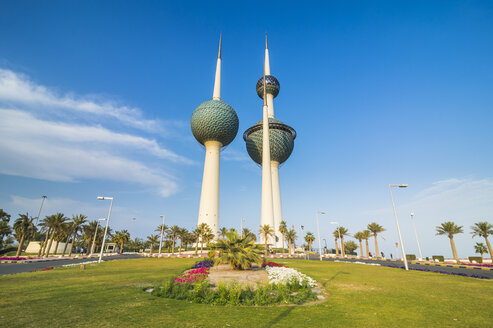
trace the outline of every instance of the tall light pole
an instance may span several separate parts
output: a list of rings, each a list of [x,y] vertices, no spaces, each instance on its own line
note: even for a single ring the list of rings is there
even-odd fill
[[[97,235],[99,224],[100,220],[101,221],[107,220],[104,218],[99,218],[101,219],[97,219],[97,223],[95,232],[93,242],[91,248],[90,257],[92,257],[95,245],[95,243]]]
[[[330,224],[338,225],[337,226],[337,228],[336,228],[338,232],[339,238],[341,241],[341,257],[342,255],[342,240],[339,227],[339,223],[335,221],[331,221]]]
[[[400,229],[398,218],[397,216],[395,204],[391,188],[394,187],[404,188],[408,187],[408,184],[389,184],[389,190],[392,202],[395,219],[399,238],[400,241],[402,254],[405,267],[405,270],[408,270],[408,264],[404,247]],[[378,253],[377,256],[378,258]]]
[[[320,261],[322,261],[321,244],[320,234],[319,225],[319,220],[318,215],[321,214],[326,214],[325,212],[321,211],[317,211],[316,213],[317,227],[318,239],[319,249]]]
[[[106,225],[103,239],[101,249],[99,258],[98,263],[101,263],[106,239],[109,223],[112,207],[113,199],[115,198],[111,197],[102,197],[100,196],[96,198],[99,200],[111,200],[110,206],[109,209],[108,216],[106,221]]]
[[[38,223],[38,222],[40,215],[44,202],[47,197],[48,196],[43,195],[42,198],[42,202],[39,210],[38,215],[36,219],[36,223],[35,225],[39,224]]]
[[[165,216],[164,214],[159,216],[162,218],[162,222],[160,236],[159,252],[159,256],[161,254],[162,246],[162,241],[164,232]]]
[[[412,223],[413,225],[414,230],[417,243],[418,249],[420,256],[420,260],[424,259],[423,258],[421,250],[417,233],[415,225],[414,216],[414,212],[411,212],[410,214]]]

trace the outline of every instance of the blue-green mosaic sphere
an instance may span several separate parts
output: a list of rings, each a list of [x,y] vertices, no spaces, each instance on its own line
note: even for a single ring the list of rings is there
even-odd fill
[[[193,113],[191,119],[191,129],[194,136],[198,142],[204,145],[206,141],[220,141],[223,147],[231,143],[234,139],[238,131],[239,124],[239,120],[237,115],[233,108],[222,100],[215,100],[211,99],[200,104]]]
[[[296,137],[296,133],[294,129],[274,118],[269,118],[269,127],[271,156],[271,161],[276,161],[280,164],[286,161],[290,156],[294,147],[294,140]],[[263,139],[262,121],[260,121],[245,131],[243,137],[245,141],[248,154],[257,164],[262,164],[262,151]]]
[[[268,93],[272,94],[274,98],[277,97],[278,94],[280,90],[280,86],[279,82],[274,76],[270,75],[266,75],[266,93]],[[263,77],[261,77],[258,81],[256,85],[256,91],[259,97],[263,99]]]

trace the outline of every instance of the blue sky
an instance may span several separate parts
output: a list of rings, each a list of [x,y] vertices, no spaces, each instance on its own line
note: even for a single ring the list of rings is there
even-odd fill
[[[280,170],[283,213],[289,224],[315,233],[315,211],[324,209],[328,214],[321,217],[321,234],[333,248],[330,220],[336,220],[355,233],[374,220],[388,229],[379,244],[385,253],[395,253],[396,231],[388,189],[388,183],[409,183],[408,189],[394,190],[407,252],[418,254],[408,213],[414,211],[424,255],[451,254],[448,238],[435,236],[434,227],[447,219],[465,226],[466,233],[455,237],[460,256],[474,255],[469,226],[480,220],[493,221],[492,89],[493,85],[493,3],[486,1],[353,1],[301,2],[297,1],[237,2],[90,1],[80,2],[55,2],[2,1],[0,7],[0,207],[14,215],[27,212],[35,217],[43,194],[48,196],[43,213],[87,214],[91,219],[106,216],[108,203],[95,200],[100,195],[115,196],[112,226],[140,237],[148,236],[160,222],[159,214],[166,214],[167,223],[193,228],[197,220],[204,152],[191,134],[189,123],[192,112],[202,102],[211,98],[219,33],[223,33],[222,98],[237,110],[241,127],[235,141],[221,154],[221,225],[239,228],[241,216],[248,228],[259,230],[261,170],[249,159],[242,137],[243,131],[261,119],[262,102],[255,92],[255,83],[262,73],[264,33],[268,31],[272,74],[280,80],[281,90],[275,101],[276,117],[295,128],[298,134],[293,154]]]

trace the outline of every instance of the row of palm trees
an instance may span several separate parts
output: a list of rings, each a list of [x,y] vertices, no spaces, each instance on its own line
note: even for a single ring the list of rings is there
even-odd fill
[[[493,225],[485,221],[481,221],[474,224],[471,228],[472,238],[479,237],[485,238],[486,246],[481,243],[476,243],[475,248],[476,252],[481,254],[481,258],[484,254],[489,252],[491,258],[493,259],[493,252],[492,247],[488,239],[488,235],[493,235]],[[463,226],[460,226],[451,221],[447,221],[436,227],[436,235],[444,235],[448,237],[450,241],[453,256],[457,263],[459,262],[457,251],[454,240],[454,235],[464,233]]]
[[[363,248],[362,241],[365,240],[366,252],[366,257],[370,257],[369,244],[368,240],[372,237],[374,237],[375,247],[375,256],[379,257],[378,238],[377,240],[377,235],[387,230],[382,226],[375,222],[373,222],[367,225],[367,229],[354,233],[352,237],[359,241],[360,255],[363,256]],[[472,237],[480,237],[484,238],[486,245],[482,243],[478,243],[474,246],[476,253],[480,253],[482,258],[484,254],[489,252],[490,257],[493,253],[492,247],[488,238],[489,235],[493,235],[493,225],[485,221],[474,223],[471,227]],[[454,240],[454,235],[459,234],[464,232],[463,227],[458,225],[451,221],[447,221],[436,227],[436,235],[446,235],[450,240],[450,242],[454,259],[459,262],[456,248]],[[351,236],[345,227],[339,226],[333,233],[335,241],[336,255],[345,255],[348,245],[352,249],[348,251],[351,252],[358,247],[343,241],[345,236]],[[310,252],[311,250],[311,245],[315,238],[312,233],[308,232],[305,236],[305,240],[308,244]],[[341,248],[339,253],[339,239]]]
[[[94,252],[102,242],[104,230],[99,224],[97,220],[89,221],[87,217],[83,214],[74,215],[70,218],[66,217],[63,213],[58,213],[47,216],[36,225],[34,220],[37,218],[30,217],[28,213],[22,214],[14,221],[12,228],[8,226],[10,215],[0,209],[0,237],[2,244],[0,246],[4,246],[4,237],[9,235],[13,232],[15,238],[18,242],[16,256],[20,256],[25,247],[30,241],[39,239],[41,243],[38,253],[38,257],[42,257],[47,256],[51,253],[56,253],[60,242],[65,243],[62,256],[68,253],[70,257],[75,246],[86,250],[86,254]],[[117,243],[121,253],[123,250],[124,244],[130,241],[130,235],[128,231],[124,230],[112,232],[111,228],[108,228],[108,237],[111,242]]]

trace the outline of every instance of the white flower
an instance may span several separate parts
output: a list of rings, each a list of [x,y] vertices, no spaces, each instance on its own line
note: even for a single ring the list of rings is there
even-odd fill
[[[274,267],[266,266],[266,270],[268,274],[269,279],[269,283],[274,284],[281,284],[285,285],[289,283],[304,285],[302,283],[307,283],[311,287],[316,287],[316,281],[304,274],[303,274],[292,268],[280,267]]]

